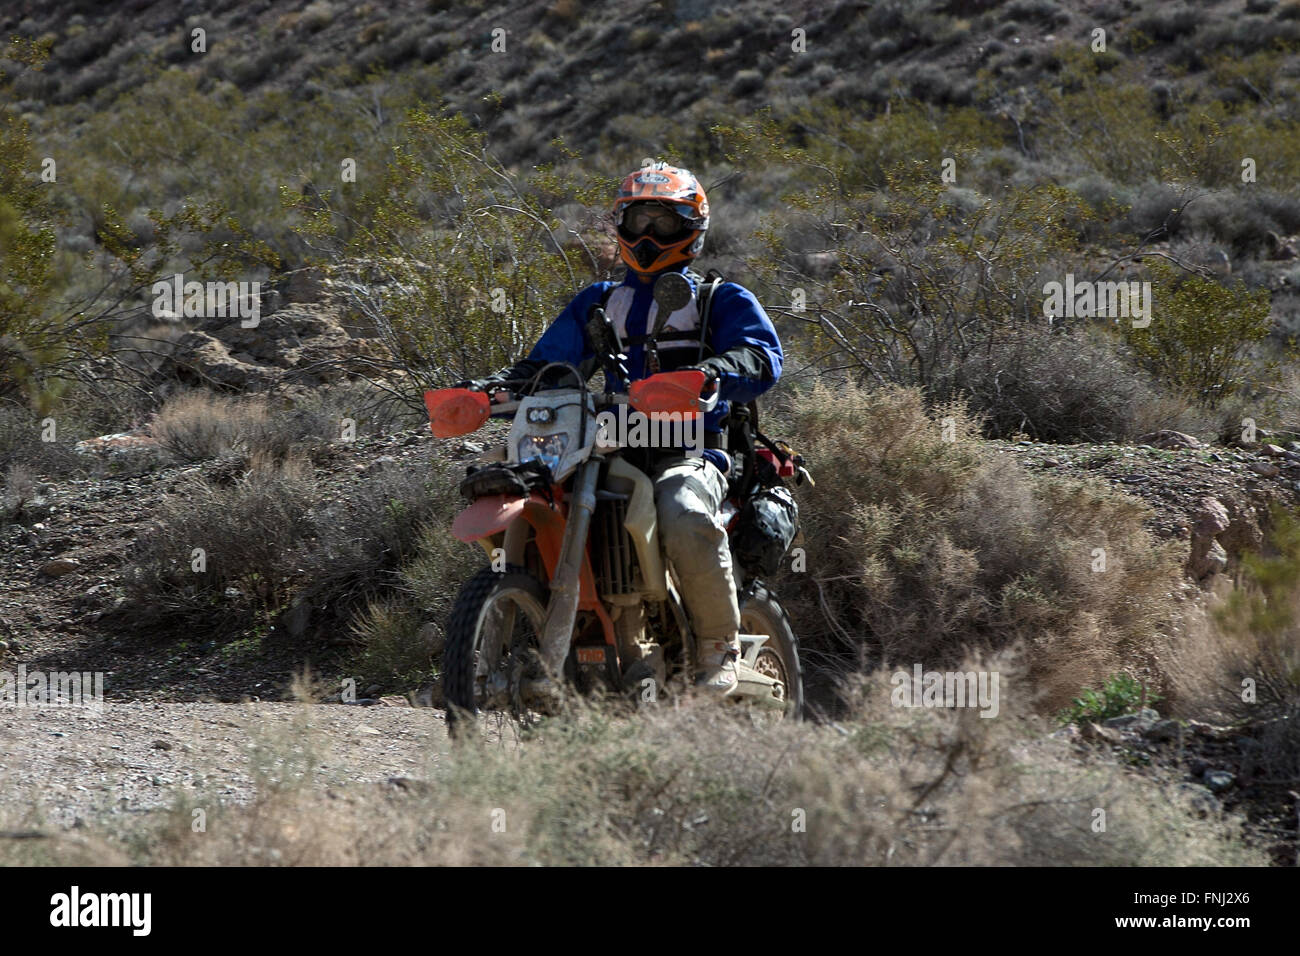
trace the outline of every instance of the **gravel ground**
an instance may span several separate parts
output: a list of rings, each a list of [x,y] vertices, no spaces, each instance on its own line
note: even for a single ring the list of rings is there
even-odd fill
[[[394,777],[419,779],[427,776],[449,744],[442,711],[410,707],[319,705],[262,702],[248,704],[131,702],[109,701],[100,714],[73,708],[0,709],[0,827],[9,831],[76,826],[86,821],[177,806],[203,806],[214,798],[223,804],[248,803],[257,793],[256,771],[273,774],[301,770],[309,763],[314,787],[381,782]],[[303,754],[300,744],[310,739],[311,754]]]

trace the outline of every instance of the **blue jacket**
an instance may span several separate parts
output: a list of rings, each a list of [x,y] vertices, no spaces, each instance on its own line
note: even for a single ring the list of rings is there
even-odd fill
[[[744,405],[772,387],[780,377],[784,355],[774,325],[752,293],[736,283],[724,282],[717,287],[711,305],[707,338],[714,357],[698,363],[698,339],[690,344],[661,340],[658,345],[662,370],[697,364],[712,366],[719,374],[719,403],[705,418],[705,431],[718,432],[732,402]],[[596,282],[582,290],[554,320],[527,356],[527,364],[562,360],[577,365],[595,359],[585,329],[590,308],[601,301],[607,290],[612,290],[606,310],[624,341],[646,334],[653,303],[653,282],[642,283],[631,270],[621,283]],[[626,349],[626,364],[631,382],[646,377],[644,346],[637,344]],[[671,317],[669,329],[699,328],[694,295],[690,304]],[[610,387],[621,391],[621,383],[610,382]],[[720,456],[707,456],[721,466]],[[698,284],[688,276],[694,293]]]

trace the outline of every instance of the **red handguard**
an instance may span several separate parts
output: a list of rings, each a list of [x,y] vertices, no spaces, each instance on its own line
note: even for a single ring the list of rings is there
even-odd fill
[[[424,398],[430,419],[433,436],[440,438],[448,438],[472,433],[490,418],[490,397],[485,393],[464,388],[448,388],[424,393]]]
[[[701,392],[707,377],[704,371],[691,369],[682,371],[659,373],[632,383],[629,388],[629,401],[633,408],[646,414],[699,413]]]

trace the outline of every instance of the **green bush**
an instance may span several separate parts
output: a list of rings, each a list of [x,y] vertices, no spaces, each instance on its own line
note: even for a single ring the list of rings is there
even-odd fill
[[[552,165],[536,165],[527,179],[511,173],[488,151],[486,141],[463,116],[416,109],[410,112],[392,162],[355,200],[356,215],[342,215],[333,192],[317,197],[286,191],[286,201],[304,216],[302,236],[322,250],[322,265],[346,293],[346,304],[374,325],[390,358],[380,368],[414,407],[420,407],[422,391],[458,378],[473,377],[511,362],[528,349],[572,295],[584,285],[599,232],[571,233],[550,209],[564,204],[605,205],[613,187],[605,179],[590,187]],[[567,164],[577,157],[561,152]]]
[[[31,171],[44,168],[31,141],[27,124],[10,110],[0,108],[0,399],[20,394],[33,397],[49,386],[41,378],[68,364],[76,335],[87,323],[64,316],[50,316],[50,303],[58,288],[55,229],[57,213],[49,197],[49,187],[32,176]],[[7,55],[36,69],[42,66],[45,52],[35,46],[13,42]],[[0,86],[0,95],[8,93],[8,85]]]
[[[1251,349],[1271,334],[1270,297],[1267,290],[1247,291],[1241,282],[1229,287],[1213,280],[1180,272],[1164,262],[1153,262],[1148,266],[1153,284],[1151,322],[1144,328],[1121,322],[1120,333],[1140,365],[1163,382],[1197,396],[1203,403],[1214,404],[1247,386],[1256,372],[1251,359]]]
[[[1109,679],[1100,689],[1085,689],[1058,718],[1064,723],[1074,723],[1097,722],[1135,712],[1144,704],[1153,704],[1164,698],[1149,692],[1129,674],[1117,674]]]

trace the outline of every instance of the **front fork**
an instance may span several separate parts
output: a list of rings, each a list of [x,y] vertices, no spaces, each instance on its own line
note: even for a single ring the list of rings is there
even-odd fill
[[[596,489],[601,463],[600,459],[588,458],[579,468],[569,500],[569,508],[559,556],[550,583],[550,597],[541,636],[541,658],[549,674],[560,675],[569,652],[580,599],[582,566],[596,500]]]

